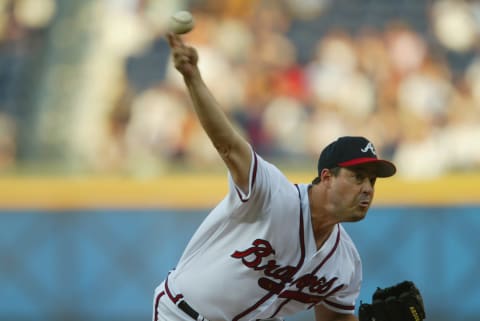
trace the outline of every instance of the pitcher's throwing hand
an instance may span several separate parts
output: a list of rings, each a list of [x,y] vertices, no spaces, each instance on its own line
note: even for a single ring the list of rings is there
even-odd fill
[[[197,65],[198,61],[198,55],[196,49],[185,45],[182,40],[180,36],[173,33],[168,33],[167,37],[169,44],[172,50],[172,55],[174,62],[175,68],[185,77],[191,77],[194,73],[198,73]]]

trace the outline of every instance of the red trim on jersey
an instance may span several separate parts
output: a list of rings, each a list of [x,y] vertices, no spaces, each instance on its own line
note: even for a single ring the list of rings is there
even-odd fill
[[[166,292],[162,291],[157,296],[155,300],[154,311],[154,321],[158,321],[158,308],[159,302],[162,296],[166,294],[164,293]]]
[[[300,192],[299,188],[297,184],[294,185],[297,189],[300,202],[300,206],[299,231],[299,239],[300,243],[301,255],[299,263],[297,265],[297,271],[300,270],[300,269],[304,262],[305,258],[305,244],[304,227],[303,214],[303,210],[301,202]]]
[[[251,187],[252,189],[254,185],[256,180],[257,168],[257,155],[254,151],[253,156],[254,154],[254,165],[252,177],[252,183]]]
[[[311,273],[313,275],[317,273],[320,268],[324,265],[333,254],[337,248],[340,240],[340,228],[337,223],[337,234],[335,244],[327,255],[322,261]],[[282,307],[288,303],[292,299],[288,299],[283,302],[282,302],[274,313],[270,318],[272,318],[276,316],[282,308]],[[315,305],[313,304],[308,308],[310,308]]]
[[[301,202],[300,192],[299,188],[297,184],[295,184],[296,189],[297,187],[298,195],[300,200],[299,223],[299,233],[300,249],[301,253],[300,256],[300,260],[295,268],[295,272],[291,275],[295,275],[299,271],[303,264],[305,259],[305,244],[303,214],[303,210]],[[268,293],[256,303],[252,306],[238,315],[233,318],[232,321],[237,321],[246,315],[250,313],[256,309],[265,302],[271,297],[277,293],[273,291]],[[286,284],[283,283],[278,286],[282,287]],[[271,318],[280,310],[278,309],[275,313]]]
[[[257,169],[257,156],[255,152],[253,152],[253,157],[254,157],[253,161],[254,163],[253,168],[252,179],[252,183],[250,187],[252,190],[256,179]],[[244,203],[248,201],[248,199],[244,199],[242,196],[242,194],[235,185],[236,190],[240,200]]]
[[[312,271],[312,274],[316,274],[320,268],[324,265],[333,254],[337,248],[340,240],[340,228],[337,223],[337,233],[336,240],[334,245],[330,251],[327,255],[322,261],[317,268]]]
[[[303,210],[301,202],[300,191],[297,183],[295,186],[297,188],[300,201],[300,228],[301,226],[299,238],[300,236],[301,256],[301,264],[303,265],[304,260],[305,256],[305,242],[304,238],[303,217]],[[277,315],[284,305],[288,303],[291,299],[287,299],[279,305],[279,306],[276,310],[269,318],[273,318]],[[300,269],[301,265],[297,267]]]
[[[312,274],[316,274],[320,268],[324,265],[333,254],[337,248],[340,241],[340,227],[337,223],[337,235],[335,243],[333,247],[326,257],[322,261],[317,268],[312,271]],[[313,305],[309,307],[309,308],[313,307]]]
[[[175,304],[181,299],[183,298],[183,295],[181,294],[177,294],[174,298],[168,286],[168,276],[165,281],[165,289],[167,294],[171,301]]]
[[[325,299],[324,302],[331,306],[339,309],[348,310],[354,310],[355,308],[355,306],[349,305],[344,305],[336,303],[333,302]]]

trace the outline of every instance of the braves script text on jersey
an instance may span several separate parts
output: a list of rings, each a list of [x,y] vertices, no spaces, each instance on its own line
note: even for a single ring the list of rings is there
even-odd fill
[[[179,320],[192,321],[190,317],[176,307],[174,303],[181,298],[210,321],[231,320],[252,320],[286,316],[312,307],[316,304],[323,304],[330,309],[342,313],[354,313],[355,302],[359,294],[361,282],[361,261],[355,246],[341,224],[337,224],[321,248],[317,249],[311,222],[307,184],[294,185],[274,166],[253,152],[250,172],[250,189],[246,195],[237,188],[229,175],[230,190],[228,195],[207,217],[190,240],[177,266],[155,292],[155,306],[154,319]]]

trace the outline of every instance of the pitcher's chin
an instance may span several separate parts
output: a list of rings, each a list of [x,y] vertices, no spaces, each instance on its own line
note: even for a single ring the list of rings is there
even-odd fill
[[[363,208],[358,210],[353,213],[352,214],[346,221],[351,222],[357,222],[362,220],[366,217],[368,210],[368,208],[363,209]]]

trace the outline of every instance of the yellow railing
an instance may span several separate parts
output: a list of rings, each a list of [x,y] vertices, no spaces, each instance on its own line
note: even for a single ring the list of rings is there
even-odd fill
[[[48,209],[105,208],[117,207],[122,208],[210,208],[223,198],[227,190],[227,182],[226,175],[196,175],[179,175],[160,177],[156,179],[138,180],[114,177],[102,178],[95,177],[75,178],[0,178],[0,208],[25,209],[33,208]],[[386,179],[377,181],[375,205],[437,205],[480,204],[480,174],[447,176],[439,179],[410,181],[398,178]],[[288,173],[287,176],[294,182],[309,182],[313,176],[309,173]]]

